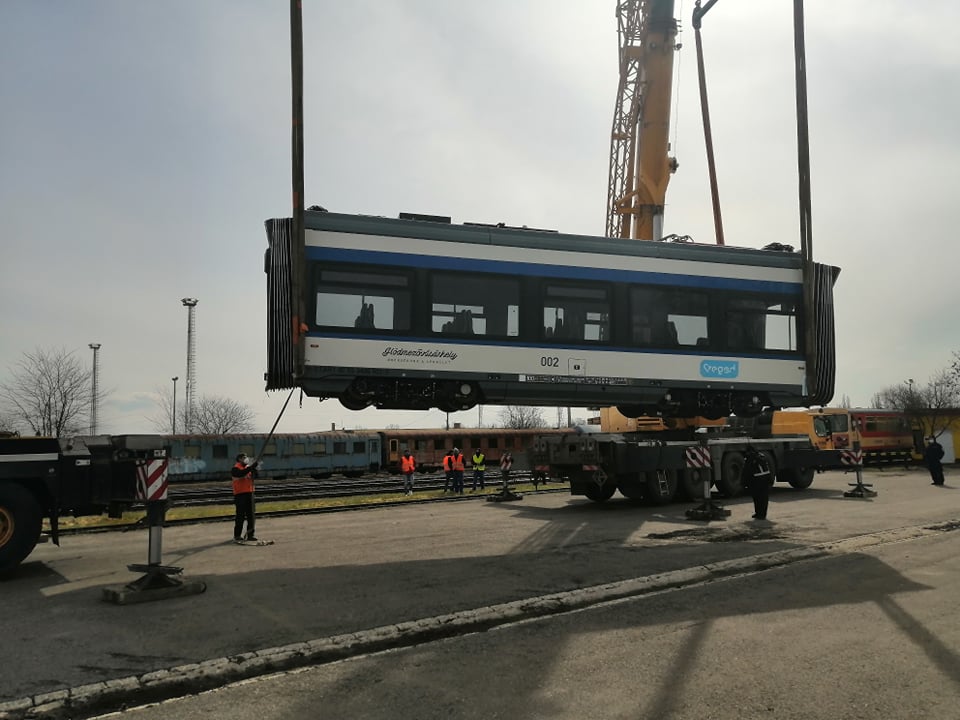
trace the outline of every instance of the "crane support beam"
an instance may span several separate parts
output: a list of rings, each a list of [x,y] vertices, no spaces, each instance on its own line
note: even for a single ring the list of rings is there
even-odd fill
[[[673,0],[625,0],[617,5],[619,38],[620,78],[611,136],[611,151],[606,232],[607,236],[640,239],[658,239],[662,234],[662,220],[667,186],[671,175],[677,168],[676,159],[669,156],[669,134],[673,65],[677,29]]]

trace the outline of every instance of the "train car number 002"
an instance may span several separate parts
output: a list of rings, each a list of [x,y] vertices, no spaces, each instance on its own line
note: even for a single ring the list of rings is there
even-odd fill
[[[543,367],[559,367],[559,358],[555,356],[541,356],[540,361],[540,365]]]

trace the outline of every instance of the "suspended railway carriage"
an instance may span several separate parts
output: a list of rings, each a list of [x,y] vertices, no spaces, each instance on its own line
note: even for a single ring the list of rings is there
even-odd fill
[[[337,397],[346,408],[437,409],[453,412],[481,404],[618,406],[625,415],[720,416],[755,413],[764,406],[825,405],[834,394],[833,284],[839,269],[810,262],[805,294],[801,256],[792,252],[568,235],[547,231],[476,224],[452,225],[448,218],[404,217],[397,219],[307,211],[304,247],[297,247],[291,219],[267,220],[269,307],[267,390],[299,386],[308,396]]]

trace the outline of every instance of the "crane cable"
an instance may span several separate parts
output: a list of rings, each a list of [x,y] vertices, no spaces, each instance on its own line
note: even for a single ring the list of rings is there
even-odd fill
[[[254,461],[253,466],[257,466],[264,454],[267,446],[273,436],[277,426],[294,392],[297,388],[295,387],[291,389],[285,402],[264,443]]]
[[[705,71],[700,28],[703,16],[718,0],[709,0],[702,9],[700,0],[696,0],[693,16],[697,53],[699,86],[708,168],[716,238],[716,244],[721,246],[725,244],[724,239],[715,162],[706,86]]]

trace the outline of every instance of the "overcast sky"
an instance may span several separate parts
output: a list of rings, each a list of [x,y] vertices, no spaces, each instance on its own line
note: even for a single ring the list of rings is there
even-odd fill
[[[91,342],[100,342],[100,386],[110,394],[98,411],[102,433],[152,432],[158,393],[185,386],[187,312],[179,299],[197,297],[197,394],[234,397],[256,409],[258,430],[269,431],[287,394],[263,392],[266,350],[265,219],[291,214],[289,3],[258,0],[86,0],[4,0],[0,5],[0,209],[2,244],[0,380],[27,351],[63,347],[92,364]],[[403,211],[449,215],[456,221],[498,222],[598,235],[604,230],[611,124],[618,80],[616,0],[493,0],[477,4],[443,0],[304,0],[306,200],[334,211],[394,216]],[[843,268],[836,287],[838,363],[837,396],[865,406],[877,391],[910,378],[925,382],[960,350],[960,258],[956,224],[960,169],[960,49],[950,29],[960,24],[960,4],[931,0],[921,4],[806,0],[806,26],[812,177],[814,257]],[[722,0],[705,16],[703,36],[726,243],[754,248],[775,241],[799,246],[792,0]],[[691,1],[676,0],[682,27],[671,136],[680,166],[668,189],[665,231],[714,242],[697,84]],[[346,411],[337,401],[292,401],[277,429],[288,432],[339,427],[440,427],[443,412]],[[480,411],[452,415],[452,420],[475,425]],[[482,408],[484,424],[497,420],[499,408]]]

